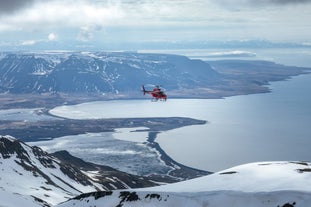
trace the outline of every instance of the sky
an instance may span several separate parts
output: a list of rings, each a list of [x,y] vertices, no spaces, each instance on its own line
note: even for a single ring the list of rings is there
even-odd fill
[[[184,44],[190,46],[193,42],[216,41],[234,41],[261,40],[276,42],[289,42],[311,44],[311,0],[168,0],[55,0],[0,0],[0,50],[25,50],[29,49],[46,50],[52,49],[67,50],[88,50],[117,49],[121,50],[148,49],[154,47],[171,47]]]

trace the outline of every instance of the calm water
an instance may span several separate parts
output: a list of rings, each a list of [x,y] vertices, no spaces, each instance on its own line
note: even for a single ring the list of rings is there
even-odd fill
[[[184,127],[159,134],[157,140],[165,151],[175,160],[189,166],[212,171],[222,170],[233,166],[250,162],[262,161],[295,160],[311,161],[311,155],[310,151],[311,141],[311,75],[303,75],[292,78],[290,81],[273,82],[270,86],[272,93],[237,96],[224,99],[170,99],[166,102],[151,102],[147,100],[124,100],[86,103],[73,106],[60,106],[51,111],[57,115],[72,118],[78,118],[145,117],[158,117],[181,116],[207,120],[208,124],[204,125]],[[262,60],[268,60],[287,65],[311,67],[311,49],[278,49],[258,50],[243,51],[247,54],[255,54],[255,56],[236,57],[237,59]],[[222,57],[214,58],[209,55],[218,52],[230,53],[230,50],[212,50],[156,51],[146,51],[151,52],[182,54],[194,58],[199,58],[206,60],[224,59]],[[143,141],[147,134],[129,133],[126,129],[123,133],[111,134],[116,138],[138,143]],[[67,148],[64,144],[60,147]]]
[[[151,102],[147,100],[123,100],[87,103],[73,106],[63,106],[55,108],[52,112],[58,115],[73,118],[97,118],[120,117],[183,116],[206,120],[210,123],[205,125],[184,127],[159,134],[157,140],[165,151],[175,160],[192,167],[214,171],[222,170],[233,166],[250,162],[261,161],[292,160],[298,160],[311,161],[311,155],[310,151],[311,141],[311,98],[310,94],[311,86],[311,75],[304,75],[295,77],[289,81],[275,82],[271,85],[272,93],[237,96],[224,99],[170,99],[166,102]],[[132,140],[132,134],[128,140]]]
[[[311,155],[310,151],[311,141],[311,97],[310,93],[311,87],[311,75],[300,76],[288,81],[273,83],[271,86],[273,92],[268,94],[261,94],[233,97],[221,100],[201,100],[199,106],[194,104],[193,107],[200,108],[200,114],[196,117],[201,118],[205,117],[210,123],[204,126],[195,126],[174,130],[160,134],[158,140],[164,150],[176,160],[190,166],[216,171],[247,162],[278,160],[302,160],[311,161]]]

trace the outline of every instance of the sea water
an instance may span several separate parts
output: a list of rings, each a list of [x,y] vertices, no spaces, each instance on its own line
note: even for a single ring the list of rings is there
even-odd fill
[[[140,117],[170,117],[174,116],[189,117],[209,121],[204,125],[193,125],[163,132],[159,134],[156,140],[168,155],[177,161],[188,166],[213,171],[222,170],[233,166],[250,162],[263,161],[292,160],[311,160],[310,145],[311,147],[311,98],[310,94],[311,86],[311,75],[300,75],[288,81],[273,82],[270,86],[272,93],[235,96],[223,99],[170,99],[166,102],[152,102],[148,100],[119,100],[87,103],[71,106],[61,106],[50,111],[56,115],[72,118],[117,118]],[[131,141],[133,134],[126,140]],[[123,139],[127,136],[122,135]]]
[[[237,96],[224,99],[212,100],[200,100],[200,106],[194,105],[200,112],[197,117],[206,119],[210,122],[203,126],[194,126],[173,130],[159,134],[157,141],[158,141],[163,149],[174,159],[186,165],[199,168],[217,171],[233,166],[250,162],[263,161],[294,160],[311,161],[311,154],[309,148],[311,141],[311,97],[310,93],[311,87],[311,75],[304,75],[293,78],[289,81],[276,82],[271,85],[272,93]]]
[[[70,118],[117,118],[140,117],[165,117],[176,116],[189,117],[209,121],[204,125],[197,125],[185,127],[160,133],[156,140],[169,156],[179,162],[188,166],[211,171],[222,170],[233,166],[250,162],[286,160],[305,161],[311,161],[311,155],[310,151],[311,141],[311,75],[299,75],[287,81],[273,82],[270,86],[272,93],[235,96],[222,99],[170,99],[166,102],[151,102],[147,100],[120,100],[86,103],[73,106],[62,106],[55,108],[51,112],[58,115]],[[311,67],[311,49],[290,49],[250,50],[245,52],[256,54],[255,57],[236,58],[241,59],[255,59],[274,61],[280,64]],[[193,58],[200,58],[207,61],[223,58],[211,58],[208,54],[217,50],[208,50],[196,51],[188,50],[184,51],[159,51],[163,53],[175,53],[187,55]],[[121,136],[120,132],[114,134],[115,138],[141,143],[145,135],[129,133],[125,130]],[[228,50],[223,50],[219,52],[228,52]],[[139,139],[135,139],[136,135]]]

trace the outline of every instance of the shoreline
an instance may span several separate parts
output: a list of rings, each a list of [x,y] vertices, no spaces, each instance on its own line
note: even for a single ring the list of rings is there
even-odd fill
[[[137,174],[158,180],[162,180],[165,177],[170,177],[172,180],[179,181],[190,179],[210,174],[212,173],[210,172],[186,166],[172,159],[160,146],[155,140],[156,138],[156,134],[165,131],[175,129],[186,126],[199,125],[206,124],[206,121],[182,117],[167,117],[163,118],[140,118],[112,119],[90,120],[71,120],[67,119],[63,120],[41,121],[24,124],[23,126],[19,125],[19,129],[15,129],[9,134],[27,143],[30,143],[37,146],[35,142],[42,142],[44,147],[44,142],[55,141],[56,144],[58,139],[67,136],[78,136],[86,133],[93,134],[99,134],[107,132],[115,132],[115,129],[127,127],[131,128],[144,127],[143,133],[144,132],[148,133],[148,138],[146,142],[139,143],[150,149],[150,152],[157,152],[159,161],[159,168],[161,163],[165,163],[167,171],[161,173],[141,174]],[[4,132],[2,122],[1,124],[0,135]],[[61,150],[67,150],[67,149],[65,144]],[[23,138],[23,134],[29,135]],[[124,171],[131,174],[134,172],[128,171],[130,172]],[[102,153],[97,156],[104,156]],[[127,162],[126,159],[120,162]],[[132,164],[137,166],[137,162]],[[14,125],[18,125],[15,121]],[[89,143],[93,143],[91,139]],[[80,155],[79,158],[84,159]],[[111,148],[112,152],[115,149]],[[136,141],[132,143],[135,145]],[[137,153],[141,153],[138,150]],[[147,153],[145,156],[149,156]]]
[[[58,104],[63,103],[60,105],[69,105],[73,104],[84,103],[90,101],[100,101],[121,100],[119,99],[111,99],[99,100],[95,97],[82,97],[73,96],[73,98],[69,101],[58,96],[56,99],[53,99],[53,102],[49,102],[49,101],[51,97],[43,95],[43,96],[40,95],[41,99],[36,99],[34,98],[38,95],[33,95],[27,99],[26,100],[26,95],[22,95],[22,96],[16,99],[12,98],[15,97],[12,95],[8,95],[12,97],[8,98],[8,103],[10,103],[6,106],[15,106],[19,107],[24,106],[31,106],[32,102],[29,102],[29,99],[32,99],[35,103],[40,105],[45,103],[45,101],[49,103],[48,107],[44,108],[43,109],[43,113],[48,113],[49,116],[60,117],[50,114],[49,111],[52,108],[56,105],[56,106],[60,106]],[[15,126],[26,125],[30,123],[20,121],[22,122],[16,122],[12,125],[9,126],[11,127],[6,127],[2,124],[6,121],[1,121],[1,128],[7,128],[13,131],[17,131],[14,129],[14,124],[16,124]],[[94,121],[93,123],[91,118],[87,120],[83,120],[80,124],[76,125],[79,130],[84,127],[88,123],[95,126]],[[48,126],[46,127],[47,131],[52,131],[53,133],[61,131],[63,132],[62,128],[55,128],[58,130],[53,129],[53,126]],[[268,84],[277,82],[288,81],[297,76],[291,76],[286,79],[281,81],[272,81]],[[29,133],[33,133],[33,128],[34,129],[39,127],[31,124],[27,126],[31,128],[32,132]],[[29,134],[19,128],[20,129],[18,129],[21,135]],[[116,129],[115,128],[111,128],[107,129],[106,127],[107,132],[112,132]],[[60,125],[65,125],[62,123],[71,119],[66,119],[62,117],[62,118],[64,122],[60,122],[59,121]],[[103,123],[98,120],[97,119],[99,125],[103,126]],[[114,121],[121,121],[121,119],[114,119]],[[306,74],[301,74],[298,76],[303,75],[310,75],[310,73]],[[0,103],[6,105],[5,101],[4,103]],[[68,122],[68,124],[71,123],[72,125],[72,122]],[[52,135],[58,137],[59,133],[57,136],[54,134],[55,135]],[[254,94],[259,94],[257,93],[251,93]],[[125,100],[124,96],[122,99]],[[206,98],[200,98],[203,99],[208,99]],[[1,98],[2,97],[3,93],[0,97]],[[86,132],[86,130],[83,131]],[[14,103],[16,104],[11,104]],[[51,121],[46,121],[49,122]]]
[[[194,119],[185,117],[149,117],[145,118],[118,118],[96,119],[70,119],[66,118],[49,120],[36,121],[12,120],[0,120],[0,134],[9,134],[22,140],[23,141],[35,141],[39,139],[45,139],[49,138],[51,139],[64,136],[88,133],[113,132],[118,128],[125,128],[146,127],[150,129],[147,131],[165,131],[191,125],[202,124],[206,124],[208,121]],[[60,118],[60,116],[54,116]]]

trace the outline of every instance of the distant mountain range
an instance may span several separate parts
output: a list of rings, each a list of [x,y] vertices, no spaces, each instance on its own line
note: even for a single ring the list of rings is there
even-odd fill
[[[168,91],[168,97],[207,98],[218,98],[235,95],[268,92],[270,90],[265,86],[269,81],[284,80],[291,76],[310,72],[310,68],[291,67],[265,61],[226,60],[222,61],[210,61],[206,62],[198,59],[191,59],[185,56],[176,55],[129,52],[16,52],[0,53],[0,94],[52,94],[56,95],[63,94],[71,95],[75,94],[93,96],[95,95],[108,98],[142,98],[141,84],[153,84],[160,85]]]
[[[153,50],[165,50],[188,49],[209,49],[213,48],[218,49],[226,49],[230,48],[234,49],[247,48],[260,48],[264,49],[275,48],[310,48],[311,46],[310,42],[276,42],[260,39],[251,39],[229,40],[194,40],[190,40],[174,41],[156,41],[144,42],[140,41],[131,43],[129,42],[122,44],[109,42],[109,44],[103,45],[101,44],[100,46],[92,44],[81,47],[81,42],[72,40],[72,44],[68,44],[68,41],[64,41],[58,40],[56,44],[51,44],[47,41],[39,41],[32,45],[26,44],[16,45],[0,44],[0,50],[5,51],[9,51],[14,50],[18,51],[31,50],[36,50],[34,51],[42,50],[42,48],[46,48],[46,50],[79,50],[83,48],[87,50],[94,50],[94,48],[97,50],[113,50],[117,51],[122,50],[127,50],[131,51],[136,50],[146,50],[146,48]]]
[[[117,94],[121,93],[126,94],[138,93],[142,84],[151,83],[163,85],[171,90],[178,90],[202,87],[206,87],[222,81],[221,75],[211,68],[209,64],[199,60],[192,60],[184,56],[153,54],[127,53],[83,52],[75,53],[66,52],[62,53],[16,53],[2,54],[0,61],[0,92],[5,93],[14,93],[18,94],[25,93],[93,93],[102,94],[106,93]]]

